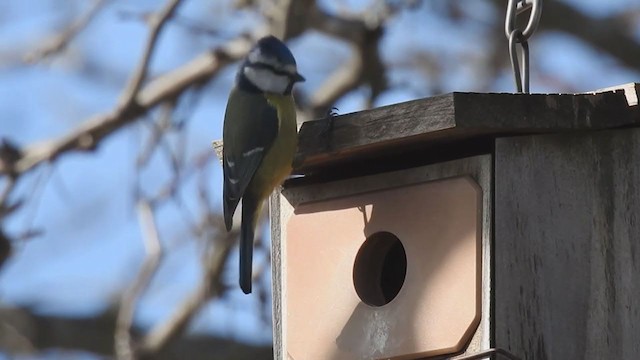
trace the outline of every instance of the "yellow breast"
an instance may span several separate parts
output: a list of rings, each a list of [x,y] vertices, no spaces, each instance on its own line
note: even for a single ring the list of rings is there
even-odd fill
[[[266,97],[270,104],[276,108],[279,124],[278,135],[263,160],[260,166],[257,170],[249,186],[251,188],[260,184],[265,184],[259,187],[264,189],[260,195],[261,198],[265,198],[272,192],[274,188],[282,183],[291,173],[293,158],[295,154],[297,146],[297,128],[295,106],[292,95],[283,95],[267,94]]]

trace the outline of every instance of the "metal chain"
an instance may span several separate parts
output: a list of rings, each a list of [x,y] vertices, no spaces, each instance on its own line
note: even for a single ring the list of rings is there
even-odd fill
[[[529,51],[528,40],[535,31],[538,26],[541,17],[543,0],[508,0],[505,24],[505,34],[509,42],[509,51],[511,63],[514,74],[517,92],[522,93],[529,93]],[[531,11],[528,22],[524,30],[516,28],[516,20],[518,15],[528,10],[531,9]],[[522,66],[520,66],[516,46],[519,42],[521,49]]]
[[[519,29],[514,29],[508,38],[509,40],[509,51],[512,68],[515,78],[517,92],[522,93],[529,93],[529,48],[527,40],[522,40],[523,34]],[[517,44],[520,43],[521,47],[522,69],[520,67],[517,52]]]

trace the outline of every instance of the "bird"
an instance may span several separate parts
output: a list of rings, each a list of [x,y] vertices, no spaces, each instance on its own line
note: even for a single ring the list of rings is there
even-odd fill
[[[292,94],[294,83],[306,81],[298,71],[295,59],[288,47],[281,40],[271,35],[259,39],[243,60],[236,75],[235,83],[230,92],[225,112],[223,128],[223,211],[226,230],[231,231],[233,224],[233,216],[240,201],[242,201],[239,252],[239,286],[246,295],[252,292],[252,266],[254,234],[258,218],[265,200],[291,173],[293,160],[297,147],[297,128],[295,104]]]

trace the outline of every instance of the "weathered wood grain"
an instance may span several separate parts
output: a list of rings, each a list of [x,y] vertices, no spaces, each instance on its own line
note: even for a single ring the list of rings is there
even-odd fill
[[[507,348],[524,359],[640,359],[640,129],[620,129],[607,131],[518,137],[497,139],[495,153],[495,346]]]
[[[283,360],[287,359],[284,345],[284,340],[286,332],[285,322],[286,306],[286,283],[283,279],[286,273],[286,265],[283,260],[283,256],[286,252],[286,243],[283,238],[283,228],[286,228],[286,224],[293,210],[291,206],[285,201],[283,201],[279,192],[274,192],[270,198],[270,206],[269,210],[270,216],[271,240],[271,262],[272,308],[273,344],[273,359]]]
[[[326,132],[327,126],[326,119],[305,122],[300,129],[297,159],[301,170],[312,168],[341,159],[356,159],[364,154],[370,156],[377,152],[386,151],[398,144],[406,146],[418,143],[448,142],[480,136],[519,133],[539,133],[572,130],[613,128],[640,123],[640,119],[627,101],[623,85],[620,89],[598,93],[578,94],[519,94],[497,93],[454,93],[382,107],[371,110],[334,117],[332,131]]]
[[[627,84],[619,85],[595,90],[591,92],[587,92],[586,94],[593,93],[598,93],[612,91],[623,90],[629,106],[635,106],[639,105],[640,89],[640,83],[629,83]]]

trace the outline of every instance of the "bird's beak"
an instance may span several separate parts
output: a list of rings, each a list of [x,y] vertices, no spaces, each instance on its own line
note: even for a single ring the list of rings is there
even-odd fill
[[[304,82],[306,79],[300,74],[296,72],[294,76],[293,74],[293,78],[294,82]]]

